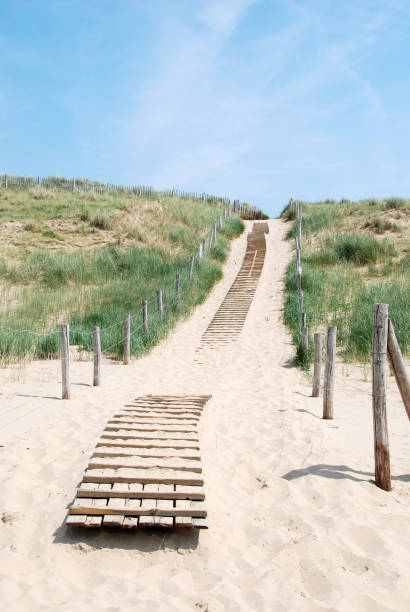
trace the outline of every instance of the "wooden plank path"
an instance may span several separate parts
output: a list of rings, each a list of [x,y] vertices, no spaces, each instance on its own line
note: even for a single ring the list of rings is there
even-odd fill
[[[109,420],[91,457],[66,521],[69,526],[96,528],[104,526],[131,529],[146,527],[172,528],[177,527],[207,528],[205,501],[197,425],[203,409],[211,395],[187,396],[156,396],[148,395],[137,398],[118,412]]]
[[[243,327],[257,287],[264,263],[266,248],[265,233],[269,233],[269,225],[265,222],[253,224],[252,230],[247,237],[247,248],[241,268],[223,301],[202,337],[199,349],[225,344],[230,342],[238,337]]]

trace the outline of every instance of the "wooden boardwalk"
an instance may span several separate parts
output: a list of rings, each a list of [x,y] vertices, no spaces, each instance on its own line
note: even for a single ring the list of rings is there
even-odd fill
[[[267,222],[253,223],[252,232],[248,233],[247,240],[247,248],[242,265],[232,285],[201,339],[200,349],[209,346],[215,346],[228,343],[237,338],[242,330],[244,324],[257,287],[264,263],[266,248],[265,233],[270,232]]]
[[[97,528],[102,526],[128,528],[151,527],[171,528],[176,527],[207,528],[202,472],[197,427],[202,410],[211,396],[156,396],[149,395],[137,398],[112,417],[107,424],[91,458],[66,520],[66,525]]]

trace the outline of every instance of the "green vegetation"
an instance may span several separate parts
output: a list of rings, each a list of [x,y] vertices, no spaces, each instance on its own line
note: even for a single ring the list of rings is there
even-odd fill
[[[197,253],[199,242],[208,235],[211,227],[221,213],[222,202],[167,195],[126,193],[62,192],[40,186],[17,190],[0,188],[0,282],[2,286],[2,300],[0,316],[0,364],[30,359],[54,357],[59,354],[57,323],[70,322],[70,342],[83,352],[92,349],[92,326],[100,325],[102,350],[115,357],[122,356],[123,319],[125,313],[131,313],[131,355],[138,356],[147,351],[166,335],[179,318],[187,315],[194,306],[202,302],[213,285],[221,276],[221,262],[226,259],[230,239],[243,231],[243,222],[236,216],[225,219],[222,232],[217,232],[217,244],[207,251],[201,263],[196,258],[193,279],[188,279],[189,257]],[[148,300],[149,330],[142,329],[141,303],[144,299]],[[164,316],[159,316],[156,307],[156,289],[163,290]],[[178,272],[181,278],[181,293],[176,297],[175,278]]]
[[[373,199],[356,202],[345,200],[338,202],[329,200],[315,203],[302,202],[302,285],[304,293],[304,306],[310,332],[325,331],[328,325],[337,325],[337,343],[347,361],[368,361],[370,357],[372,337],[372,311],[374,302],[389,303],[389,311],[401,349],[407,355],[410,350],[410,259],[409,236],[410,199],[390,198],[386,200]],[[308,369],[312,360],[312,338],[310,338],[308,354],[303,354],[300,345],[300,324],[295,263],[294,257],[288,267],[285,282],[285,301],[284,320],[291,330],[297,350],[296,359],[301,366]],[[295,218],[294,207],[288,204],[281,214],[282,218],[291,221]],[[294,221],[285,237],[292,240],[296,234],[296,224]]]

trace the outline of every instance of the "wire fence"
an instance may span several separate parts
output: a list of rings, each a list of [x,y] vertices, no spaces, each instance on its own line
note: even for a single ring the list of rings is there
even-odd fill
[[[39,177],[31,177],[15,176],[4,174],[0,174],[0,186],[6,189],[28,189],[38,187],[54,190],[72,192],[91,192],[96,194],[115,193],[132,194],[152,199],[156,199],[160,197],[176,197],[182,199],[191,199],[200,200],[210,204],[227,206],[231,203],[229,198],[217,196],[205,193],[189,192],[177,189],[165,190],[155,190],[152,186],[136,185],[127,186],[123,185],[118,185],[85,178],[70,178],[55,176]],[[241,203],[238,202],[240,209],[239,214],[247,219],[252,219],[267,218],[260,209],[245,202]]]

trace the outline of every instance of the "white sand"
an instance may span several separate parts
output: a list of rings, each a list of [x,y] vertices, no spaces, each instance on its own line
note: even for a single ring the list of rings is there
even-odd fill
[[[392,377],[388,379],[388,413],[394,491],[388,494],[372,485],[373,454],[370,369],[355,367],[338,364],[334,421],[321,421],[322,400],[310,398],[311,384],[289,361],[294,351],[281,321],[283,272],[290,256],[288,244],[281,239],[286,228],[281,221],[271,220],[265,267],[241,338],[230,346],[196,352],[200,338],[240,267],[246,243],[245,235],[235,242],[221,281],[203,305],[149,356],[127,366],[104,363],[102,388],[91,388],[91,363],[72,363],[72,401],[61,401],[60,362],[37,362],[24,369],[0,370],[0,454],[1,476],[0,519],[0,599],[4,610],[150,611],[163,610],[369,611],[410,609],[409,424]],[[200,421],[200,434],[210,530],[184,533],[67,531],[63,522],[92,450],[108,418],[128,400],[143,393],[213,393]]]

